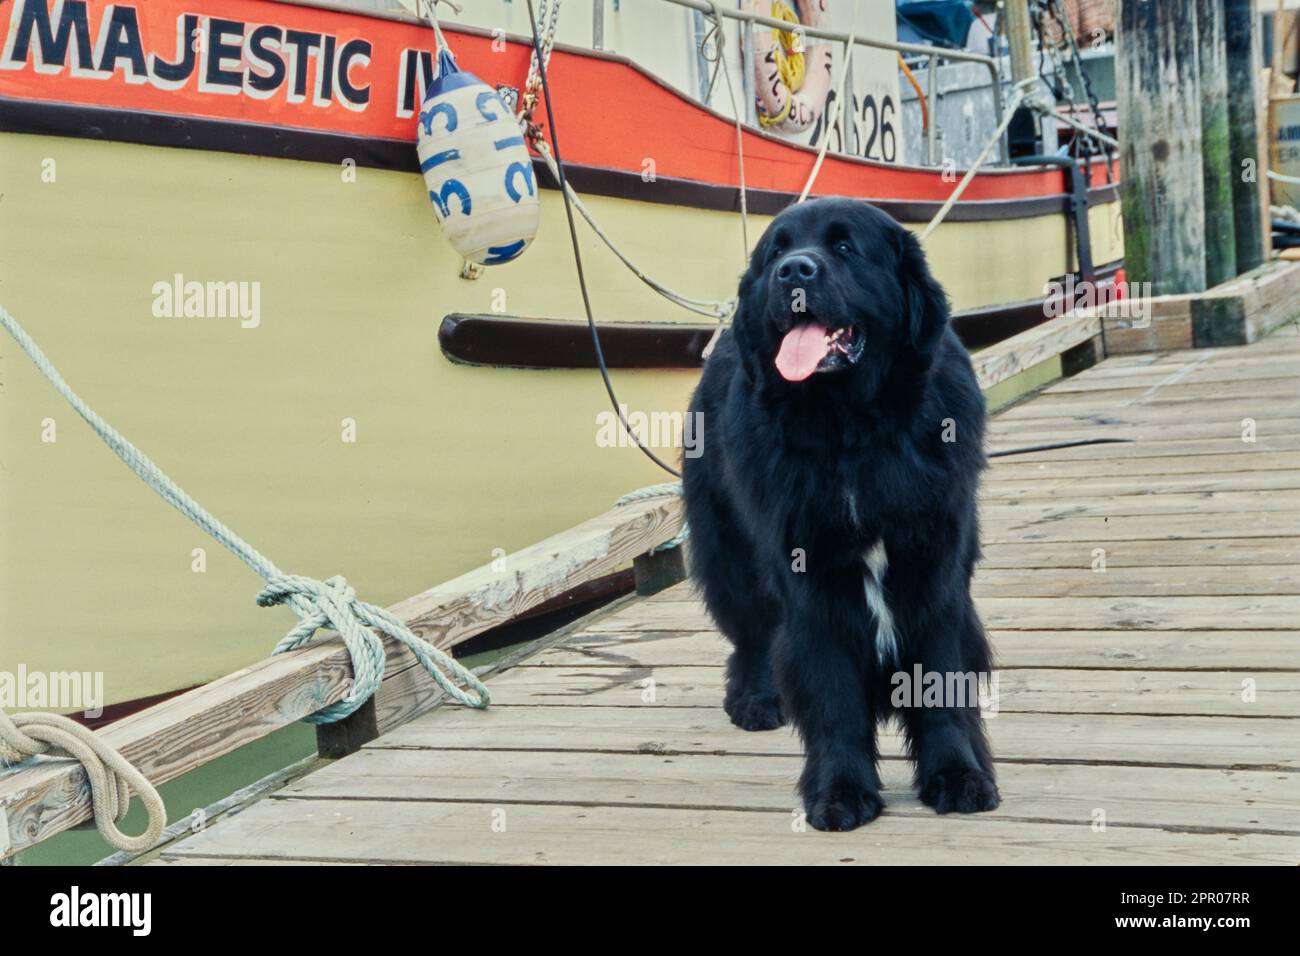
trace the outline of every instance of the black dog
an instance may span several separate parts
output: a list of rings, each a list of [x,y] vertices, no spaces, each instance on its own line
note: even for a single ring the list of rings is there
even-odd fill
[[[869,822],[883,809],[877,772],[876,725],[896,713],[906,733],[921,799],[941,813],[991,810],[1000,802],[976,698],[918,706],[893,699],[904,678],[936,671],[952,687],[955,675],[988,677],[991,654],[968,589],[979,551],[976,494],[983,461],[985,406],[967,353],[950,327],[947,296],[931,275],[915,237],[865,201],[826,198],[789,208],[770,223],[742,280],[734,327],[720,339],[692,401],[692,411],[703,415],[703,454],[684,461],[684,499],[692,533],[692,571],[711,615],[735,647],[727,666],[726,712],[745,730],[775,729],[791,717],[804,740],[806,759],[799,785],[810,824],[821,830],[847,830]]]

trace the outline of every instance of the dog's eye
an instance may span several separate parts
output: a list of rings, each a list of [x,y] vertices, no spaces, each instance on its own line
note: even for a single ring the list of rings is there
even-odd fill
[[[834,247],[837,252],[847,255],[853,253],[853,246],[847,241],[841,240],[836,243]]]

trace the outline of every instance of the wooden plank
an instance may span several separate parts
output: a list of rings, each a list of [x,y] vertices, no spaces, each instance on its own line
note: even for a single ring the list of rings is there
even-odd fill
[[[368,750],[326,767],[276,793],[272,799],[356,799],[586,805],[750,809],[788,812],[799,808],[794,789],[803,762],[798,755],[737,757],[711,754],[683,755],[429,750]],[[1300,834],[1300,775],[1267,771],[1001,763],[996,770],[1003,805],[980,820],[1010,819],[1066,823],[1091,823],[1095,810],[1104,809],[1107,825]],[[885,761],[880,768],[887,814],[933,819],[934,813],[916,797],[908,761]]]
[[[1280,376],[1235,382],[1182,382],[1171,378],[1166,383],[1147,386],[1119,387],[1082,392],[1064,392],[1044,397],[1044,406],[1036,410],[1041,414],[1050,405],[1052,409],[1082,409],[1092,413],[1103,412],[1110,408],[1137,405],[1165,408],[1172,411],[1206,399],[1294,399],[1297,393],[1296,379]]]
[[[1296,365],[1296,357],[1288,352],[1266,355],[1238,355],[1230,350],[1197,350],[1174,362],[1154,362],[1146,365],[1112,367],[1109,361],[1072,377],[1046,386],[1040,394],[1045,396],[1067,392],[1142,384],[1149,386],[1164,376],[1178,372],[1189,366],[1195,366],[1185,374],[1190,381],[1235,381],[1254,378],[1277,378]]]
[[[1058,597],[1050,598],[984,597],[976,601],[986,626],[993,629],[1049,630],[1059,628],[1166,630],[1231,629],[1294,629],[1300,618],[1300,598],[1289,595],[1248,595],[1229,597],[1176,596],[1172,597]]]
[[[1223,472],[1212,476],[1190,475],[1146,475],[1115,479],[1093,478],[1088,480],[1087,487],[1098,495],[1113,496],[1125,495],[1146,496],[1169,494],[1196,494],[1240,491],[1289,490],[1300,489],[1300,471],[1270,471]],[[1012,498],[1027,501],[1053,499],[1063,493],[1076,493],[1080,483],[1069,479],[1031,475],[1024,478],[986,478],[981,484],[981,498],[983,502],[993,502]]]
[[[645,753],[800,754],[799,738],[788,728],[764,733],[739,732],[719,707],[658,707],[648,721],[644,707],[581,708],[495,705],[486,712],[439,711],[394,730],[362,749],[421,747],[474,750],[533,750]],[[1244,769],[1300,770],[1300,736],[1294,719],[1096,714],[1022,713],[1004,712],[986,723],[994,752],[999,761],[1136,764]],[[901,759],[904,749],[896,730],[881,729],[880,750],[889,759]]]
[[[1035,452],[1017,457],[1023,461],[1043,462],[1092,460],[1111,461],[1156,458],[1233,455],[1245,458],[1259,453],[1300,451],[1300,434],[1271,435],[1259,434],[1255,441],[1244,441],[1239,427],[1234,433],[1222,438],[1208,439],[1183,439],[1164,441],[1157,443],[1120,443],[1067,447]]]
[[[187,855],[172,857],[161,856],[157,859],[149,861],[147,865],[154,866],[182,867],[213,866],[227,867],[248,866],[302,866],[319,865],[325,861],[296,857],[283,857],[277,858],[252,856],[230,857],[216,857],[196,855]],[[370,863],[336,859],[327,861],[330,866],[344,866],[355,867],[384,865],[377,862]]]
[[[1022,423],[1033,422],[1045,427],[1057,422],[1063,426],[1096,424],[1112,418],[1128,419],[1145,423],[1174,420],[1180,416],[1170,414],[1170,409],[1161,405],[1128,404],[1123,406],[1100,407],[1084,402],[1071,401],[1061,404],[1056,398],[1044,396],[1027,403],[1013,406],[999,413],[992,421],[992,433],[1008,434]],[[1295,396],[1277,396],[1247,396],[1225,397],[1210,403],[1202,403],[1196,410],[1197,421],[1216,422],[1239,421],[1245,417],[1265,417],[1284,414],[1295,406]]]
[[[1026,631],[989,630],[997,665],[1002,668],[1095,668],[1161,670],[1215,670],[1222,671],[1293,670],[1297,669],[1300,630],[1275,631],[1207,630],[1185,631],[1114,631],[1078,630]],[[579,632],[566,642],[528,659],[522,667],[724,666],[731,645],[713,630],[645,630],[614,632]]]
[[[1107,546],[1112,541],[1145,539],[1170,541],[1194,538],[1217,538],[1290,537],[1300,535],[1300,512],[1268,512],[1264,513],[1200,514],[1178,514],[1128,517],[1111,523],[1105,515],[1085,515],[1037,520],[1015,517],[1011,518],[993,517],[984,519],[982,539],[986,544],[1014,542],[1092,542],[1097,547]]]
[[[989,473],[989,478],[1002,479],[1036,476],[1054,478],[1088,478],[1097,477],[1114,478],[1138,475],[1214,475],[1226,472],[1238,473],[1245,470],[1274,471],[1300,469],[1300,453],[1255,451],[1248,454],[1230,455],[1192,455],[1157,458],[1125,458],[1060,461],[1042,460],[1036,455],[997,459]]]
[[[1139,630],[1111,631],[1020,631],[990,630],[996,663],[1002,667],[1029,668],[1096,668],[1162,670],[1202,670],[1235,671],[1245,677],[1262,670],[1296,670],[1300,637],[1300,630],[1256,631],[1225,630],[1153,631]]]
[[[994,586],[976,595],[976,605],[987,629],[994,630],[1285,630],[1294,630],[1300,619],[1300,595],[1251,594],[1222,596],[1182,595],[1156,596],[1131,596],[1127,595],[1023,597],[1005,595]],[[622,633],[642,631],[705,631],[712,624],[703,607],[693,600],[675,604],[665,603],[650,609],[629,608],[627,613],[592,622],[585,630],[597,633]]]
[[[165,782],[343,698],[350,690],[351,667],[346,651],[337,639],[322,639],[304,648],[266,660],[109,725],[100,734],[154,783]],[[673,536],[681,523],[681,499],[672,496],[639,501],[611,511],[504,559],[505,570],[483,567],[389,608],[421,637],[448,648],[580,583],[608,572]],[[7,819],[10,855],[90,817],[89,787],[81,767],[70,760],[48,760],[0,774],[0,819]],[[386,680],[376,699],[381,731],[398,719],[411,716],[438,699],[435,686],[405,648],[386,640]]]
[[[1082,596],[1018,597],[1004,595],[994,586],[989,594],[977,595],[976,604],[987,628],[999,630],[1119,629],[1157,630],[1270,629],[1293,630],[1300,621],[1300,597],[1293,595],[1254,594],[1223,596],[1178,595],[1170,596]],[[590,631],[618,632],[644,630],[705,630],[711,625],[703,606],[691,600],[675,604],[663,603],[652,609],[629,608],[627,612],[589,624]]]
[[[1105,330],[1105,345],[1109,355],[1113,355],[1192,348],[1194,342],[1190,297],[1169,295],[1142,300],[1141,306],[1119,306],[1100,310]]]
[[[1100,334],[1101,320],[1094,316],[1072,313],[1051,320],[980,351],[971,356],[980,388],[987,389]]]
[[[168,850],[164,857],[236,855],[256,847],[256,856],[396,863],[530,865],[587,865],[918,864],[989,863],[1035,865],[1071,863],[1150,864],[1292,864],[1300,853],[1300,837],[1231,833],[1194,833],[1114,826],[1098,832],[1088,825],[1038,824],[948,816],[910,817],[890,814],[852,833],[820,833],[811,829],[796,830],[798,818],[790,812],[570,806],[490,805],[476,803],[285,799],[264,802]]]
[[[1079,400],[1086,394],[1099,403],[1119,399],[1140,398],[1143,404],[1160,400],[1169,401],[1178,398],[1203,398],[1218,393],[1246,398],[1253,394],[1286,397],[1295,395],[1294,378],[1288,374],[1284,364],[1262,368],[1251,365],[1238,370],[1239,374],[1218,376],[1195,374],[1213,367],[1210,361],[1202,359],[1166,372],[1159,372],[1148,379],[1103,379],[1088,383],[1096,387],[1057,390],[1046,394],[1054,401],[1069,399]]]
[[[1089,565],[1067,569],[1028,568],[1013,570],[978,567],[972,591],[980,599],[1000,597],[1178,597],[1187,596],[1300,595],[1300,565],[1253,565],[1247,569],[1239,567],[1169,566],[1116,567],[1108,563],[1104,571],[1094,571]],[[1296,663],[1300,667],[1300,645],[1297,645]],[[1296,624],[1300,626],[1300,610],[1297,606]]]
[[[992,430],[987,437],[990,451],[1001,451],[1021,448],[1025,446],[1086,439],[1103,439],[1156,444],[1177,440],[1214,439],[1227,438],[1241,440],[1246,428],[1241,418],[1221,421],[1204,421],[1198,420],[1167,422],[1086,424],[1055,427],[1048,422]],[[1249,416],[1255,435],[1300,435],[1300,402],[1290,410],[1269,415],[1253,414]]]
[[[1256,674],[1198,671],[1074,670],[1025,669],[1000,670],[990,688],[998,715],[1029,712],[1258,717],[1300,717],[1300,672],[1263,672]],[[648,713],[668,708],[718,709],[722,704],[724,675],[718,667],[684,667],[658,668],[637,664],[620,669],[579,667],[515,668],[494,680],[493,693],[502,706],[627,708]],[[651,725],[661,718],[646,715],[642,720]],[[1243,701],[1247,684],[1252,696]]]
[[[1172,547],[1169,540],[1119,540],[1045,543],[1016,541],[984,544],[981,568],[1017,570],[1024,568],[1091,568],[1096,547],[1104,545],[1106,565],[1109,569],[1152,566],[1200,566],[1211,565],[1239,567],[1238,573],[1249,573],[1249,569],[1258,563],[1267,565],[1294,564],[1300,556],[1300,537],[1242,538],[1221,537],[1190,540],[1171,539],[1178,543]]]
[[[1178,514],[1227,514],[1246,513],[1259,514],[1272,511],[1300,512],[1300,490],[1270,490],[1132,495],[1123,496],[1055,497],[1051,501],[984,497],[980,503],[980,514],[987,520],[1010,520],[1018,518],[1031,522],[1087,515],[1102,515],[1112,517],[1154,516]],[[1081,490],[1076,485],[1074,494]],[[1090,483],[1086,490],[1092,491]]]

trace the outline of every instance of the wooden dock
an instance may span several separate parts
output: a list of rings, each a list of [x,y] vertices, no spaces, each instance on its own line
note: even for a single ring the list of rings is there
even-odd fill
[[[613,608],[490,681],[494,703],[486,713],[441,706],[165,849],[155,862],[176,865],[313,861],[333,863],[1112,863],[1300,863],[1300,334],[1291,326],[1251,346],[1113,357],[993,419],[993,449],[1090,437],[1133,439],[997,459],[986,478],[982,503],[986,557],[976,578],[977,597],[1000,664],[997,713],[988,716],[1004,802],[991,814],[939,817],[918,802],[895,734],[883,735],[886,815],[850,835],[802,829],[794,786],[801,763],[799,742],[789,729],[750,734],[732,727],[722,710],[722,667],[728,650],[686,584]]]

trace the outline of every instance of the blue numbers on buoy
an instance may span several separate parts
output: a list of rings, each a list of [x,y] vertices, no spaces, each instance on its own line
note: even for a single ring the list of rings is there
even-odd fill
[[[420,116],[421,127],[426,135],[432,135],[432,124],[435,117],[443,114],[447,119],[445,131],[452,132],[456,130],[458,117],[456,111],[452,105],[444,102],[431,105],[427,110],[422,110]]]
[[[470,216],[472,208],[472,202],[469,192],[463,184],[456,180],[448,180],[443,183],[439,193],[429,192],[430,199],[444,220],[450,215],[449,204],[449,199],[454,197],[460,200],[460,213],[465,216]]]
[[[505,176],[505,186],[507,193],[515,203],[519,203],[523,198],[523,194],[514,186],[513,179],[517,176],[523,176],[529,197],[535,195],[534,179],[531,164],[513,163],[507,168]]]
[[[459,69],[445,47],[438,55],[439,72],[421,103],[417,128],[417,151],[429,198],[445,235],[462,257],[489,266],[517,259],[535,237],[540,219],[540,207],[532,160],[517,121],[498,92],[475,76]]]

